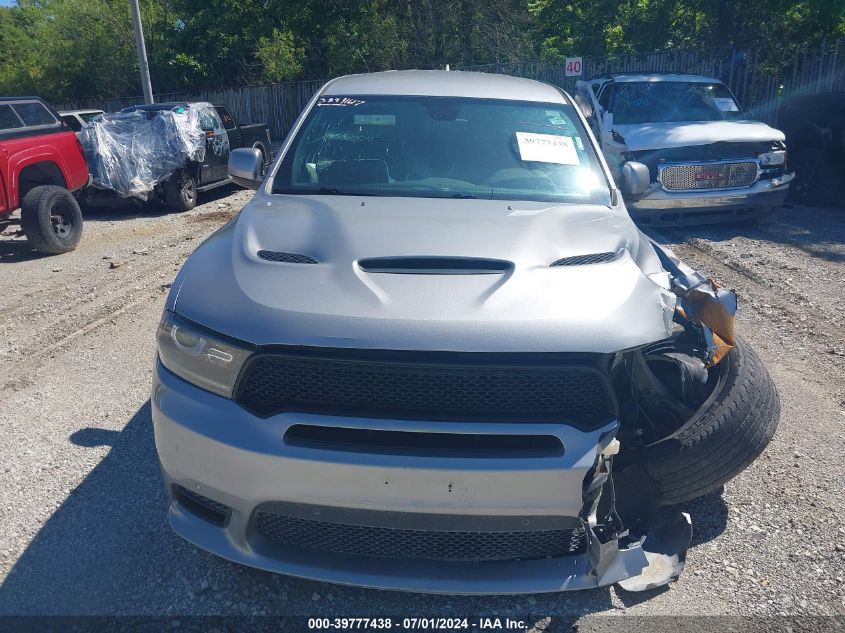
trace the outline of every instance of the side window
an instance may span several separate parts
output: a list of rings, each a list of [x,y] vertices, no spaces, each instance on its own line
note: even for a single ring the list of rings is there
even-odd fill
[[[201,129],[206,130],[213,130],[219,133],[223,131],[223,128],[219,119],[215,111],[210,108],[203,108],[201,111],[199,116]]]
[[[27,126],[35,126],[55,124],[56,121],[52,114],[39,102],[27,102],[21,103],[13,104],[13,108]]]
[[[236,126],[235,121],[226,108],[221,107],[217,107],[216,109],[219,115],[222,120],[225,129],[230,130],[234,129]]]
[[[608,82],[598,97],[598,104],[602,107],[603,111],[607,111],[609,107],[613,90],[613,82]]]
[[[0,130],[8,130],[23,127],[23,124],[20,119],[15,113],[9,105],[0,105]]]
[[[76,116],[72,115],[62,115],[62,121],[66,124],[75,132],[81,131],[82,127],[79,121]]]

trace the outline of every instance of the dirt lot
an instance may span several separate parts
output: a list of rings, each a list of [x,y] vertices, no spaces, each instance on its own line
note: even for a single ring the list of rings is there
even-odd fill
[[[546,616],[616,613],[653,614],[845,614],[845,529],[841,521],[845,497],[845,317],[845,211],[838,209],[785,208],[779,224],[665,231],[658,236],[692,264],[739,292],[739,329],[763,357],[780,390],[783,414],[776,438],[761,458],[724,490],[683,508],[691,513],[695,535],[685,574],[672,588],[633,594],[612,588],[572,594],[476,598],[409,595],[324,585],[242,568],[198,550],[177,538],[165,524],[166,502],[154,450],[148,398],[154,354],[153,336],[167,289],[182,261],[204,237],[231,217],[248,201],[250,193],[226,188],[187,214],[102,213],[88,218],[80,249],[62,257],[40,258],[20,238],[0,238],[0,472],[0,614],[144,614],[443,615],[517,615],[537,621]]]

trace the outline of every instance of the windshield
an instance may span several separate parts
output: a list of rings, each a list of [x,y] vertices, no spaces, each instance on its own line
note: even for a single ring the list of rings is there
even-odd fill
[[[720,82],[709,83],[699,82],[664,81],[652,82],[616,82],[612,99],[613,122],[617,124],[735,120],[742,118],[742,113],[728,88]]]
[[[396,196],[590,202],[609,204],[609,189],[594,151],[572,105],[496,100],[442,97],[349,96],[345,97],[324,97],[315,105],[293,142],[275,176],[272,193]]]

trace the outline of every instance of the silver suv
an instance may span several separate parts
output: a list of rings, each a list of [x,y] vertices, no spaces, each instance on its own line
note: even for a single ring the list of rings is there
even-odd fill
[[[758,358],[732,331],[736,296],[708,281],[637,231],[583,117],[568,95],[549,85],[505,76],[439,71],[406,71],[342,77],[326,84],[302,113],[265,179],[258,151],[235,150],[229,160],[230,175],[258,192],[242,212],[199,247],[178,273],[161,319],[152,403],[156,443],[170,499],[170,524],[184,538],[227,559],[272,571],[340,583],[428,592],[504,593],[572,590],[619,582],[631,590],[667,583],[679,575],[690,538],[689,518],[683,514],[653,527],[657,506],[681,503],[714,490],[748,464],[772,437],[778,416],[778,397]],[[641,173],[627,169],[622,176],[632,190],[643,185]]]

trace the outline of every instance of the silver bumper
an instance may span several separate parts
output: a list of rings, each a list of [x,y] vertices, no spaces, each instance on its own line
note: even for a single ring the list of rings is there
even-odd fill
[[[730,190],[694,191],[675,192],[664,190],[659,183],[654,183],[646,194],[635,199],[625,200],[626,207],[631,215],[636,219],[659,221],[692,220],[712,221],[721,217],[727,219],[732,218],[739,219],[751,217],[756,213],[778,207],[783,204],[788,193],[789,183],[794,179],[794,174],[787,174],[780,178],[759,181],[748,187]]]
[[[452,423],[362,419],[287,413],[265,418],[256,417],[231,401],[196,388],[157,364],[152,403],[156,444],[166,484],[171,495],[169,520],[176,533],[198,546],[230,560],[258,568],[316,580],[378,588],[428,592],[479,594],[506,594],[562,591],[602,586],[633,578],[643,578],[643,588],[654,585],[647,571],[667,568],[667,557],[649,551],[660,535],[620,546],[615,538],[602,543],[593,531],[585,509],[584,482],[593,473],[602,450],[612,441],[618,424],[614,421],[597,431],[585,432],[561,424]],[[370,526],[390,516],[421,529],[433,517],[450,517],[453,527],[498,519],[530,525],[532,520],[547,516],[577,522],[587,528],[590,546],[585,553],[544,559],[472,562],[389,559],[291,547],[264,539],[256,530],[255,510],[276,504],[371,515]],[[449,433],[557,434],[566,449],[562,456],[491,458],[487,457],[372,454],[290,446],[282,439],[288,427],[295,423],[412,431],[443,431],[446,423]],[[226,522],[217,526],[195,513],[175,493],[180,486],[230,508]],[[659,585],[678,577],[683,555],[668,566],[672,574],[657,573]]]

